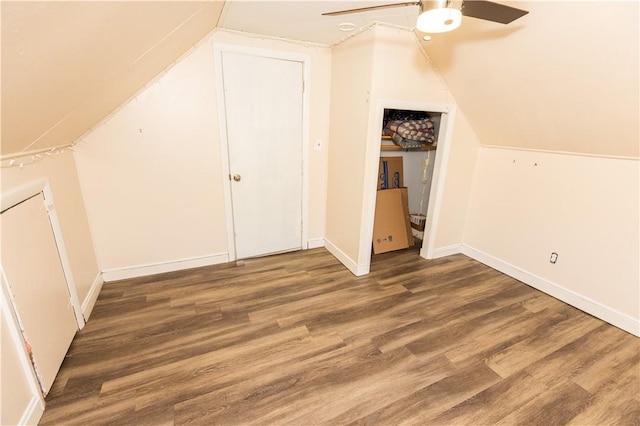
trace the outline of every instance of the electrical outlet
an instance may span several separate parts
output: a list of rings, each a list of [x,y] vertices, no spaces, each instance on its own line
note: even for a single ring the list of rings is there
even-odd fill
[[[558,253],[554,252],[552,252],[550,258],[550,263],[555,264],[557,261],[558,257]]]

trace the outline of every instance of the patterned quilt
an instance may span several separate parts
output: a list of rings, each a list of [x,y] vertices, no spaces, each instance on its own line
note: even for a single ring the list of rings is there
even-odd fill
[[[387,122],[387,128],[391,134],[393,141],[399,144],[400,139],[405,139],[404,145],[405,144],[416,146],[416,144],[410,142],[417,142],[418,148],[421,144],[434,145],[436,141],[434,125],[432,119],[423,119],[421,120],[409,120],[405,121],[395,120]]]

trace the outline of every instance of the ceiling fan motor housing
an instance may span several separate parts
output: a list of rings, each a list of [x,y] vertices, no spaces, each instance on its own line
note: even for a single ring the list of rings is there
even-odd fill
[[[489,21],[507,24],[527,14],[527,11],[486,0],[473,0],[469,1],[459,0],[419,0],[397,3],[385,4],[323,13],[322,16],[334,16],[353,13],[357,13],[381,9],[419,5],[420,11],[416,27],[420,31],[430,33],[437,33],[450,31],[455,29],[460,25],[462,16],[466,16]]]
[[[461,10],[463,1],[461,0],[422,0],[420,3],[420,13],[431,10],[435,9],[446,8]]]
[[[418,17],[416,26],[419,31],[430,33],[440,33],[454,30],[461,24],[462,14],[461,10],[462,6],[462,0],[425,0],[420,3],[420,14]]]

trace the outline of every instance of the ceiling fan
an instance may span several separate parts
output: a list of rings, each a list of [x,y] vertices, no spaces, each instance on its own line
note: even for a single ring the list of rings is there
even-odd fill
[[[417,20],[416,28],[420,31],[428,33],[439,33],[454,30],[460,25],[462,16],[467,16],[499,23],[507,24],[527,14],[527,11],[489,1],[479,0],[420,0],[416,1],[388,4],[323,13],[322,16],[333,16],[389,8],[412,6],[420,6],[420,13]]]

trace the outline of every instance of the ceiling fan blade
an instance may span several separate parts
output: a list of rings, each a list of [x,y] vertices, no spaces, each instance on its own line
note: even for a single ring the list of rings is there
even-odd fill
[[[345,14],[355,13],[368,11],[382,9],[400,7],[419,5],[421,1],[415,1],[409,2],[387,4],[367,7],[351,9],[332,12],[322,13],[322,16],[335,16]]]
[[[461,11],[462,15],[485,20],[506,24],[507,24],[525,15],[530,12],[527,11],[504,5],[488,1],[480,0],[469,0],[463,2]]]

